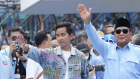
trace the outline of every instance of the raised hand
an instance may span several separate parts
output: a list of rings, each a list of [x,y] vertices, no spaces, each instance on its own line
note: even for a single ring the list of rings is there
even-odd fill
[[[77,10],[85,24],[89,24],[90,20],[91,13],[91,9],[90,7],[88,12],[86,8],[83,4],[79,4],[78,7],[78,9]]]
[[[19,46],[23,49],[24,49],[25,45],[25,40],[22,34],[20,34],[17,39],[18,41]]]
[[[18,41],[19,46],[21,47],[24,52],[28,52],[29,48],[28,44],[26,43],[23,35],[21,34],[20,34],[17,39]]]

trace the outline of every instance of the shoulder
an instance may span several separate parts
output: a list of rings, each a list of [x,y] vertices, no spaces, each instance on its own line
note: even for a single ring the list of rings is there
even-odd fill
[[[80,51],[76,48],[73,49],[75,49],[75,53],[78,55],[84,56],[84,53]]]
[[[56,49],[52,48],[47,48],[43,49],[38,50],[42,53],[51,53],[49,54],[54,53],[55,53]]]
[[[132,44],[134,47],[139,48],[140,48],[140,46],[138,45]]]
[[[134,53],[134,55],[135,53],[137,57],[140,58],[140,46],[133,44],[132,43],[132,48],[131,48]]]
[[[11,49],[7,48],[9,49],[4,49],[0,51],[0,54],[4,55],[8,55],[9,54],[9,50]]]
[[[75,53],[76,55],[81,57],[82,59],[86,60],[84,53],[80,51],[76,48],[75,49]]]
[[[140,46],[139,45],[131,44],[131,47],[133,50],[140,51]]]
[[[1,54],[0,55],[0,61],[5,60],[5,61],[9,61],[10,63],[10,59],[7,55]]]

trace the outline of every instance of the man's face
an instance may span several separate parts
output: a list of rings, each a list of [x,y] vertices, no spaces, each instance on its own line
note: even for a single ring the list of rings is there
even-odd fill
[[[114,28],[112,27],[107,27],[107,34],[112,34],[113,31],[114,33]]]
[[[129,28],[125,27],[119,27],[115,29],[114,35],[116,40],[118,44],[128,44],[126,43],[130,42],[132,34],[129,30]]]
[[[17,32],[11,32],[11,35],[8,39],[8,40],[10,44],[10,45],[14,42],[12,41],[17,41],[17,36],[21,34],[19,31],[15,31]]]
[[[57,41],[62,48],[67,46],[70,45],[70,40],[72,35],[69,35],[66,30],[66,27],[61,27],[63,28],[58,28],[56,31],[56,37]]]

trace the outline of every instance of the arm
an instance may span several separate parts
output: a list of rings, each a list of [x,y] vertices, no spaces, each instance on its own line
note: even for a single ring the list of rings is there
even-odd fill
[[[78,11],[81,17],[85,24],[85,31],[87,34],[89,39],[93,46],[96,50],[96,51],[100,53],[103,57],[107,55],[108,49],[108,44],[106,43],[101,39],[99,37],[96,32],[96,30],[92,24],[91,24],[90,20],[91,12],[91,7],[88,12],[87,10],[83,4],[79,4],[78,7]]]
[[[27,57],[25,58],[29,58],[28,57],[39,63],[40,63],[39,60],[40,52],[38,48],[25,43],[25,41],[23,35],[22,34],[18,36],[18,41],[19,45],[25,53],[26,51],[27,53]]]
[[[27,54],[27,58],[30,58],[35,61],[39,63],[40,63],[39,57],[40,55],[40,50],[38,48],[31,45],[27,45],[29,46],[29,49]]]
[[[97,52],[101,54],[101,56],[105,57],[108,53],[108,49],[109,43],[107,43],[103,40],[99,38],[98,33],[97,35],[96,30],[92,24],[91,23],[87,25],[85,23],[85,32],[86,32],[91,43],[96,50]]]

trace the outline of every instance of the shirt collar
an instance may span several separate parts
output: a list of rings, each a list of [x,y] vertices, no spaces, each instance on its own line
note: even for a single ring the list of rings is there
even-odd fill
[[[131,43],[130,42],[126,45],[125,45],[123,49],[130,49],[131,47]],[[117,45],[117,44],[116,42],[116,49],[120,48],[121,47]]]
[[[4,49],[6,54],[9,55],[10,51],[10,46],[9,46],[5,49]]]
[[[56,48],[56,54],[61,56],[63,54],[62,51],[61,47],[59,46],[57,47]],[[75,49],[71,44],[71,48],[70,55],[75,55],[76,53],[75,54]]]

